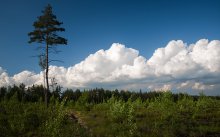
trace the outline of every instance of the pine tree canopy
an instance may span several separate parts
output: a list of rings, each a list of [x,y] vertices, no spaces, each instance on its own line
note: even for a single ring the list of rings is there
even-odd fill
[[[43,12],[42,10],[43,15],[38,17],[38,20],[34,22],[33,27],[34,25],[35,30],[34,31],[29,33],[30,39],[29,43],[35,42],[42,43],[44,42],[49,45],[67,44],[67,40],[64,38],[57,35],[57,32],[61,32],[66,30],[65,29],[60,27],[59,26],[64,23],[58,21],[52,11],[52,7],[48,4],[48,5]]]

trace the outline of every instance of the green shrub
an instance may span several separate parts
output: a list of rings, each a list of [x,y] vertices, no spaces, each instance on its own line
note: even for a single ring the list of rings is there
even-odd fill
[[[134,107],[131,101],[125,102],[121,100],[116,100],[113,98],[112,98],[109,103],[110,103],[109,117],[113,123],[113,134],[114,132],[116,136],[134,136],[136,134],[137,128],[134,115]]]
[[[33,131],[37,129],[40,125],[40,121],[38,115],[33,113],[28,113],[30,114],[25,115],[24,122],[24,127],[26,131]]]
[[[64,124],[66,112],[65,107],[64,109],[65,100],[64,100],[60,103],[56,103],[54,107],[53,105],[50,109],[49,107],[50,111],[50,116],[46,122],[45,123],[44,128],[43,126],[44,132],[47,136],[54,137],[58,137],[60,136],[59,132],[60,133],[63,123]]]

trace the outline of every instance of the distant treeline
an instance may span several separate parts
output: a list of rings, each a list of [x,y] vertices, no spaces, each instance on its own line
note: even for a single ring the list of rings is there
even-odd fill
[[[139,98],[143,101],[145,101],[148,99],[153,99],[158,96],[162,95],[163,92],[152,91],[148,92],[142,92],[141,90],[138,92],[129,91],[114,89],[116,90],[106,90],[102,88],[96,88],[88,90],[83,90],[77,89],[75,90],[71,89],[67,89],[61,92],[61,87],[57,86],[54,90],[49,92],[48,98],[54,97],[55,98],[60,100],[61,102],[64,98],[67,100],[76,102],[82,95],[86,96],[86,101],[89,103],[94,103],[96,104],[105,102],[111,98],[113,96],[118,99],[125,101],[128,101],[128,99],[135,100]],[[24,88],[27,87],[23,84],[18,85],[20,86],[15,85],[6,87],[0,87],[0,101],[4,99],[10,99],[13,95],[17,94],[15,95],[17,96],[19,101],[28,102],[33,102],[44,101],[44,92],[46,89],[41,85],[33,85],[32,87]],[[177,101],[184,96],[191,96],[194,100],[198,100],[199,96],[193,95],[189,95],[185,93],[178,93],[174,94],[174,92],[172,95],[174,99],[174,101]],[[220,96],[211,96],[209,97],[214,98],[220,100]]]

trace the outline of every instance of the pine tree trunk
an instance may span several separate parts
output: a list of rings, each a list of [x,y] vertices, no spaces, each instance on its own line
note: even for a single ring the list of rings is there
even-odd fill
[[[48,108],[48,97],[49,87],[48,76],[49,66],[48,55],[49,57],[48,53],[49,47],[48,49],[48,44],[47,42],[46,49],[46,84],[45,97],[45,104]]]

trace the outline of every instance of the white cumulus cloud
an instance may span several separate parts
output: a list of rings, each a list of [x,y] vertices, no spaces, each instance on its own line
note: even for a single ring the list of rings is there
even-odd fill
[[[12,81],[10,77],[8,75],[5,70],[4,71],[2,67],[0,67],[0,86],[9,86]]]
[[[54,77],[58,81],[56,82],[64,87],[73,88],[92,88],[96,87],[130,89],[141,89],[155,90],[167,89],[182,91],[182,90],[195,91],[205,90],[210,91],[215,91],[219,95],[217,91],[220,86],[220,41],[218,40],[209,41],[206,39],[202,39],[193,44],[188,45],[181,40],[172,40],[164,48],[158,48],[153,54],[151,58],[147,59],[143,56],[139,55],[139,51],[134,49],[125,47],[126,46],[115,42],[109,49],[105,50],[102,49],[93,54],[90,54],[86,59],[75,65],[68,67],[69,68],[54,66],[50,66],[50,78]],[[38,74],[28,71],[24,71],[11,77],[9,77],[5,70],[0,67],[0,86],[12,84],[24,83],[25,85],[39,84],[43,83],[43,71]]]

